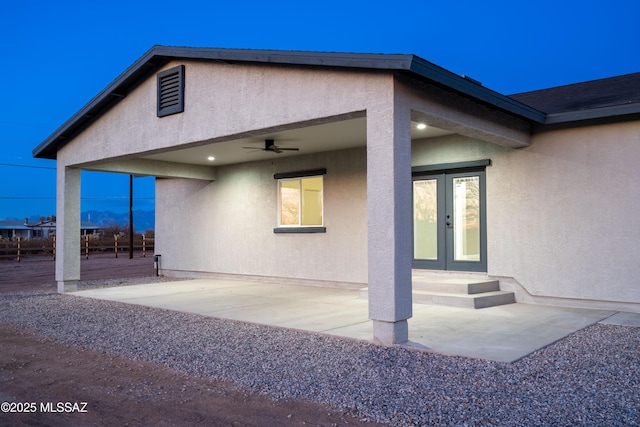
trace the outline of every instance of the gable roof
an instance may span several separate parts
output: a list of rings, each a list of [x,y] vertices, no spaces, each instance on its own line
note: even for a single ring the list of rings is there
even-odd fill
[[[134,90],[141,83],[171,61],[179,59],[232,63],[274,64],[307,67],[340,68],[397,72],[435,84],[537,124],[546,125],[594,119],[640,115],[640,73],[626,75],[505,96],[482,86],[473,80],[456,74],[414,55],[398,54],[331,53],[319,52],[235,49],[176,47],[156,45],[148,51],[102,91],[33,150],[32,155],[38,158],[55,159],[58,150],[105,112]]]
[[[53,220],[44,221],[34,224],[27,225],[32,228],[48,228],[55,229],[57,226],[57,221]],[[97,230],[103,227],[97,224],[90,221],[82,221],[80,226],[81,230]]]
[[[640,72],[631,74],[567,85],[511,95],[510,97],[533,107],[547,114],[546,124],[606,117],[617,115],[634,114],[640,113]]]
[[[56,228],[56,221],[43,221],[36,223],[29,223],[24,221],[16,220],[0,220],[0,229],[16,229],[27,230],[35,228]],[[99,229],[103,227],[95,223],[88,221],[81,221],[81,229]]]
[[[29,228],[27,224],[25,224],[25,221],[13,220],[0,220],[0,229],[15,229],[28,230]]]
[[[543,113],[513,98],[507,97],[480,85],[474,81],[451,72],[414,55],[393,54],[329,53],[294,51],[201,48],[154,46],[66,122],[33,150],[33,157],[55,159],[59,149],[154,73],[169,62],[178,59],[192,59],[231,63],[241,62],[246,63],[275,64],[314,67],[380,70],[403,73],[444,87],[530,121],[543,123],[546,117]]]

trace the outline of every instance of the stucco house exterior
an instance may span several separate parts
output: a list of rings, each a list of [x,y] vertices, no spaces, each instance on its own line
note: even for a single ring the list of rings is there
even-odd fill
[[[31,223],[30,223],[27,217],[24,221],[10,220],[0,220],[0,240],[4,239],[9,240],[23,239],[28,240],[38,240],[47,239],[56,234],[56,223],[55,219],[43,219],[39,222]],[[97,233],[101,229],[98,225],[89,221],[82,221],[80,227],[80,232],[81,236]]]
[[[80,275],[78,232],[81,169],[156,176],[156,248],[164,275],[254,278],[331,286],[367,287],[374,338],[387,345],[407,340],[407,321],[412,315],[412,279],[424,272],[495,279],[520,302],[640,312],[640,265],[638,254],[640,235],[640,73],[515,95],[507,97],[413,55],[356,54],[164,47],[156,45],[35,149],[35,157],[57,159],[57,242],[56,278],[60,292],[74,290]]]
[[[55,219],[51,220],[44,220],[31,226],[33,229],[33,235],[42,238],[47,239],[56,234],[57,223]],[[101,227],[93,222],[87,221],[81,221],[80,228],[80,235],[83,236],[92,235],[96,234],[100,231]]]
[[[0,220],[0,240],[15,240],[19,238],[28,240],[31,238],[33,229],[29,227],[28,221],[8,220]]]

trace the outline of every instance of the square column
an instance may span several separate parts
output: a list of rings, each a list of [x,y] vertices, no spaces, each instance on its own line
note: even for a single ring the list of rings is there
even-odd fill
[[[56,227],[56,269],[55,276],[59,293],[77,291],[77,283],[80,279],[80,169],[69,168],[59,164],[57,171]]]
[[[411,182],[411,130],[410,109],[391,105],[387,108],[367,110],[367,182],[368,226],[368,277],[369,317],[373,322],[374,340],[384,345],[391,345],[408,341],[408,328],[407,319],[412,316],[412,205]]]

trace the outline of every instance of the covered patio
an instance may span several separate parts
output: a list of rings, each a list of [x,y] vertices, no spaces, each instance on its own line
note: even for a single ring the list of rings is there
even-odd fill
[[[384,345],[410,345],[444,353],[511,361],[620,310],[637,311],[637,283],[632,256],[637,240],[613,220],[606,203],[625,207],[633,189],[618,184],[634,182],[635,158],[607,148],[625,140],[632,154],[638,128],[626,123],[615,132],[590,121],[573,131],[573,122],[600,119],[601,104],[590,104],[598,111],[583,115],[567,107],[560,118],[412,55],[361,54],[193,48],[154,46],[33,151],[35,157],[57,160],[57,204],[56,279],[59,293],[76,291],[80,275],[79,247],[81,170],[121,173],[156,177],[156,254],[162,254],[161,274],[171,277],[220,277],[233,280],[203,280],[78,294],[109,298],[153,306],[371,340]],[[505,291],[518,290],[515,301],[578,305],[595,311],[519,305],[470,312],[415,304],[412,272],[414,268],[452,272],[477,272],[504,279]],[[367,286],[368,300],[359,300],[357,291],[288,287],[293,282],[329,287]],[[599,182],[595,192],[577,191],[596,173],[609,177],[611,169],[621,174]],[[634,207],[617,212],[632,224]],[[575,247],[599,248],[584,253]],[[265,279],[284,284],[250,282]],[[615,266],[625,259],[625,270]],[[627,116],[638,111],[622,109]]]
[[[543,122],[543,113],[412,55],[385,55],[229,50],[155,46],[33,151],[36,157],[57,159],[57,212],[60,238],[57,245],[56,276],[59,292],[75,291],[80,275],[76,238],[80,208],[80,171],[86,170],[156,176],[157,251],[163,255],[164,270],[175,272],[210,272],[246,277],[280,277],[329,283],[367,283],[369,291],[367,322],[369,336],[388,346],[407,341],[407,319],[411,318],[412,218],[412,144],[418,140],[456,135],[505,148],[529,147],[531,122]],[[311,174],[323,182],[315,222],[289,224],[279,212],[286,209],[275,188],[287,179],[301,180]],[[455,155],[457,160],[482,160],[468,158],[465,150]],[[189,233],[193,234],[187,246],[181,237]],[[428,155],[429,165],[440,160]]]
[[[357,290],[280,283],[206,278],[78,291],[70,294],[77,297],[95,298],[202,315],[307,331],[366,341],[371,340],[373,323],[369,318],[367,300],[360,298]],[[414,304],[412,317],[409,321],[409,341],[402,345],[426,351],[504,362],[513,362],[574,332],[601,321],[616,323],[640,325],[640,315],[630,315],[613,311],[543,306],[517,303],[479,310]]]

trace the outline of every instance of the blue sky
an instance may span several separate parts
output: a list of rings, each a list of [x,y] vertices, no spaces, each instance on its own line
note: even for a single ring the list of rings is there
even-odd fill
[[[0,218],[55,214],[55,162],[31,158],[31,151],[136,60],[155,44],[183,46],[382,53],[412,53],[456,73],[468,75],[500,93],[509,94],[640,71],[640,4],[639,0],[485,1],[330,1],[317,2],[283,1],[126,1],[113,0],[109,2],[32,0],[28,1],[5,1],[0,8],[0,45],[3,58],[0,67],[2,101],[0,107]],[[125,212],[128,208],[128,176],[85,172],[82,178],[82,211],[93,209]],[[153,209],[153,179],[143,178],[135,180],[135,209]]]

